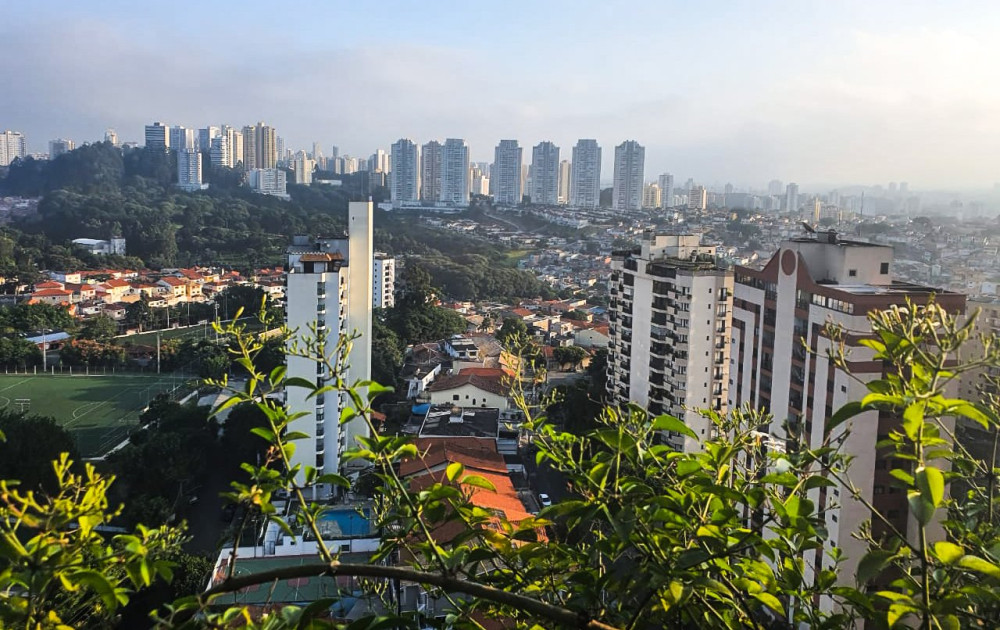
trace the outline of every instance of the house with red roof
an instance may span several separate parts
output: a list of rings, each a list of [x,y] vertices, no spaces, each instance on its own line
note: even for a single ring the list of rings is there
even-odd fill
[[[464,368],[456,374],[441,376],[427,387],[426,394],[432,404],[451,404],[463,407],[483,407],[498,408],[502,412],[510,409],[509,393],[511,388],[506,383],[507,376],[503,369],[488,368]]]

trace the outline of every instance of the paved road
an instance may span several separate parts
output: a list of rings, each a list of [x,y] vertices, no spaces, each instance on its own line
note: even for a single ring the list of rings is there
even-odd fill
[[[554,469],[544,460],[540,466],[535,464],[535,453],[530,449],[524,456],[524,463],[528,477],[529,486],[535,494],[542,493],[548,494],[553,502],[558,502],[569,495],[566,479],[561,473]]]

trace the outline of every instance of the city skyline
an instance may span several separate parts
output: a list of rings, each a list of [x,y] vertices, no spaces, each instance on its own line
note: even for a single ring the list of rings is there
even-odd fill
[[[488,160],[499,138],[514,138],[529,148],[544,139],[569,148],[580,138],[596,138],[604,148],[633,137],[647,147],[647,173],[683,172],[708,185],[732,181],[739,185],[781,177],[806,187],[896,181],[921,182],[923,188],[985,188],[998,180],[993,166],[1000,158],[1000,127],[992,114],[1000,103],[1000,89],[986,80],[996,48],[991,34],[1000,22],[1000,10],[989,6],[965,11],[919,3],[765,5],[746,3],[700,6],[641,2],[626,12],[598,3],[511,6],[509,13],[482,12],[472,16],[448,4],[418,8],[393,1],[379,7],[314,5],[306,11],[253,24],[254,3],[201,6],[182,2],[161,13],[164,28],[148,34],[141,9],[119,1],[85,6],[59,2],[6,7],[10,18],[0,25],[0,53],[20,61],[0,70],[8,91],[0,107],[0,127],[24,132],[31,152],[43,151],[50,140],[95,141],[111,126],[127,141],[138,140],[150,120],[191,127],[268,121],[294,149],[336,144],[349,154],[366,154],[406,136],[418,142],[460,136],[469,144],[471,161]],[[284,42],[266,54],[247,59],[208,26],[228,23],[230,32]],[[655,38],[645,34],[649,22],[667,25]],[[612,151],[604,151],[602,172],[612,173]],[[537,64],[539,53],[560,52]],[[712,47],[703,46],[706,32],[712,32]],[[292,62],[306,55],[309,65]],[[649,75],[665,77],[650,85]]]

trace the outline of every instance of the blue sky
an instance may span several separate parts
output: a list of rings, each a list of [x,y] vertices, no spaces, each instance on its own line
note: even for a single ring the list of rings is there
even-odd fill
[[[633,138],[646,146],[646,179],[665,171],[711,185],[764,186],[772,177],[817,186],[908,181],[912,188],[985,187],[1000,179],[1000,81],[999,6],[991,3],[857,2],[402,2],[161,2],[52,0],[45,2],[4,2],[0,8],[0,84],[8,86],[0,103],[0,127],[24,131],[33,151],[45,151],[49,138],[68,137],[80,141],[102,138],[105,127],[115,127],[124,140],[141,140],[142,124],[154,120],[194,127],[268,121],[293,149],[336,144],[346,153],[365,156],[403,136],[418,140],[466,137],[475,160],[489,160],[499,138],[517,138],[525,148],[545,139],[558,143],[565,159],[577,137],[596,137],[604,149],[604,178],[610,178],[614,144]]]

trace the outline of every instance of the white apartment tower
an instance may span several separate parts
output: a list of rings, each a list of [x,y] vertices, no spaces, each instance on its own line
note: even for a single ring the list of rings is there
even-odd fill
[[[559,203],[560,163],[559,157],[560,151],[559,147],[548,141],[543,141],[534,147],[532,153],[531,178],[531,201],[535,204],[555,205]]]
[[[169,128],[159,122],[155,122],[151,125],[145,125],[145,148],[163,149],[164,150],[170,148],[170,137]]]
[[[372,308],[390,308],[394,306],[395,279],[395,259],[385,253],[375,252],[373,261]]]
[[[228,162],[225,166],[235,168],[239,165],[244,163],[244,137],[242,132],[230,126],[224,126],[220,135],[226,139],[226,144],[228,148]]]
[[[661,207],[663,210],[673,207],[674,185],[674,178],[672,174],[668,173],[664,173],[659,176],[659,186],[661,190]]]
[[[75,149],[75,144],[73,140],[62,139],[60,138],[49,142],[49,158],[54,159],[61,155]]]
[[[729,348],[728,338],[732,313],[733,273],[719,267],[715,259],[716,247],[701,245],[699,235],[653,235],[647,232],[638,250],[613,253],[610,284],[610,334],[608,370],[610,392],[619,403],[633,401],[654,414],[669,413],[683,420],[701,440],[711,438],[712,425],[696,411],[710,407],[724,413],[728,405]],[[670,444],[679,450],[693,451],[700,448],[699,441],[674,434],[667,436]]]
[[[271,168],[269,169],[252,169],[247,174],[247,180],[249,186],[253,192],[288,199],[287,188],[287,180],[286,173],[283,169]]]
[[[331,363],[339,335],[359,336],[353,340],[343,377],[349,384],[370,380],[372,309],[372,202],[350,202],[349,207],[349,233],[343,238],[311,239],[307,237],[295,237],[288,253],[288,269],[286,297],[287,326],[301,336],[315,336],[320,339]],[[345,450],[356,445],[356,438],[370,433],[361,416],[341,424],[340,413],[350,403],[347,396],[331,392],[311,398],[306,388],[290,387],[286,392],[286,406],[290,414],[303,412],[307,414],[291,422],[288,431],[300,431],[311,436],[297,442],[292,465],[314,466],[322,473],[338,473],[343,471],[342,455]],[[333,377],[321,363],[287,352],[287,377],[300,377],[323,386]]]
[[[573,148],[572,156],[569,206],[581,208],[598,208],[600,200],[601,149],[596,140],[590,139],[580,139]]]
[[[292,162],[292,168],[296,184],[307,185],[311,185],[316,164],[315,160],[308,157],[305,151],[300,151],[296,156]]]
[[[615,153],[612,208],[619,211],[638,210],[642,207],[642,198],[644,175],[644,148],[635,141],[630,140],[622,143],[615,148]]]
[[[209,126],[198,130],[198,149],[201,151],[211,151],[211,141],[222,133],[219,126]]]
[[[893,280],[893,251],[891,247],[841,239],[832,230],[785,241],[762,270],[736,266],[732,325],[729,406],[748,404],[772,414],[769,443],[778,446],[801,441],[813,449],[825,444],[827,419],[849,401],[859,401],[869,393],[865,383],[882,378],[886,366],[861,341],[872,334],[867,315],[871,310],[905,305],[908,298],[915,304],[926,304],[930,298],[954,315],[965,312],[965,295]],[[901,426],[898,416],[870,409],[836,428],[832,440],[845,439],[841,449],[853,457],[849,476],[865,500],[876,507],[903,535],[914,536],[906,495],[894,486],[883,452],[876,450],[876,443]],[[829,543],[806,558],[806,580],[813,579],[815,567],[832,568],[829,552],[834,545],[842,550],[845,561],[837,572],[851,581],[868,546],[853,536],[859,523],[870,521],[876,539],[887,534],[887,527],[872,516],[862,502],[854,499],[850,490],[838,484],[808,492],[825,521]],[[837,343],[826,332],[827,322],[843,325],[848,332],[844,340],[850,353],[851,376],[833,365],[826,355]],[[820,601],[823,610],[833,610],[833,601]]]
[[[698,185],[694,185],[689,189],[687,208],[693,210],[705,210],[707,207],[707,191],[704,186]]]
[[[495,159],[491,171],[490,184],[495,204],[512,206],[520,204],[522,195],[522,150],[518,145],[517,140],[501,140],[495,149]]]
[[[191,192],[203,189],[205,187],[202,182],[202,153],[192,147],[177,151],[178,180],[177,184],[180,189]]]
[[[559,164],[558,189],[557,202],[564,205],[569,203],[570,195],[571,163],[567,160],[562,160]]]
[[[441,201],[449,205],[458,206],[468,206],[470,197],[469,147],[463,139],[456,139],[448,138],[444,143],[441,154]]]
[[[231,160],[232,158],[227,135],[220,135],[210,139],[210,161],[213,166],[220,167],[233,167]]]
[[[170,128],[169,133],[169,149],[176,151],[180,151],[190,149],[195,149],[195,130],[186,128],[182,126],[175,126]]]
[[[645,209],[657,209],[661,207],[662,200],[661,197],[662,191],[657,183],[651,183],[644,186],[643,193],[643,200],[642,207]]]
[[[0,166],[9,166],[14,160],[19,158],[23,159],[27,154],[26,140],[24,135],[19,132],[7,130],[0,134]]]
[[[120,146],[120,143],[118,135],[115,129],[109,128],[105,131],[104,140],[106,142],[111,142],[113,146],[117,147]]]
[[[786,188],[785,210],[788,212],[794,212],[798,211],[799,207],[798,194],[799,196],[799,186],[795,183],[789,183]]]
[[[398,208],[405,204],[417,203],[420,199],[420,157],[418,145],[409,139],[401,139],[392,145],[390,156],[390,193],[393,206]]]
[[[435,140],[423,145],[421,153],[421,177],[420,200],[430,202],[440,202],[442,197],[442,144]]]

